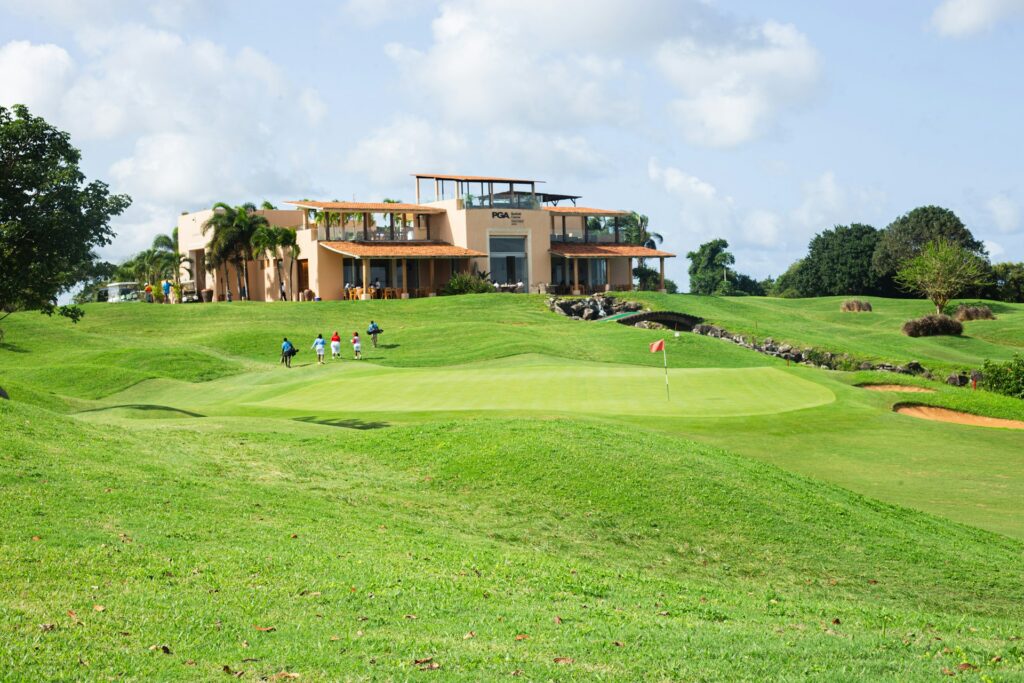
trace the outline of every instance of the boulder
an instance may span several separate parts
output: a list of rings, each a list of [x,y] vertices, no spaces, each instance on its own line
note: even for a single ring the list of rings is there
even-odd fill
[[[969,381],[968,377],[962,373],[954,373],[947,376],[946,383],[952,386],[962,387],[967,385]]]
[[[599,315],[594,308],[586,307],[582,312],[581,318],[584,320],[591,320]]]

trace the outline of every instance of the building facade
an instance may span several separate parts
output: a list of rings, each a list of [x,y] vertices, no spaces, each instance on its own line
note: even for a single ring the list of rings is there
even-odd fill
[[[664,260],[675,254],[626,243],[619,221],[629,212],[577,206],[578,196],[538,192],[536,180],[443,174],[415,174],[416,203],[327,202],[306,200],[287,202],[296,209],[258,211],[270,224],[295,230],[297,249],[285,249],[276,254],[257,254],[240,269],[231,263],[208,269],[205,257],[212,235],[202,228],[214,213],[209,210],[183,214],[178,221],[179,251],[193,259],[196,289],[212,289],[215,300],[223,300],[245,288],[251,300],[295,299],[300,292],[326,300],[346,298],[433,296],[458,272],[486,274],[503,292],[553,292],[578,294],[631,288],[634,259],[657,259],[664,281]]]

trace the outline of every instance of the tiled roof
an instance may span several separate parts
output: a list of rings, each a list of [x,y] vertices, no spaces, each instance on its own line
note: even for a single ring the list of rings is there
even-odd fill
[[[319,245],[337,253],[356,258],[454,258],[485,257],[484,253],[472,250],[442,242],[362,242],[340,241],[319,241]]]
[[[621,210],[611,210],[586,207],[566,206],[548,206],[542,208],[546,211],[558,214],[585,216],[622,216],[629,215],[630,212]]]
[[[556,255],[573,258],[627,257],[649,258],[664,257],[675,257],[675,254],[667,252],[636,245],[593,243],[553,243],[549,250]]]
[[[543,183],[544,181],[528,179],[501,177],[481,176],[450,174],[414,173],[413,176],[417,178],[447,180],[451,180],[475,182],[496,182],[529,183]]]
[[[363,202],[356,202],[334,201],[330,202],[300,200],[296,201],[288,201],[284,203],[305,208],[319,209],[336,212],[403,213],[436,214],[444,213],[445,209],[417,204],[403,203]]]

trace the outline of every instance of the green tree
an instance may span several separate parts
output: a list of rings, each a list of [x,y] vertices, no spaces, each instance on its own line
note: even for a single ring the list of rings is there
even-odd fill
[[[687,257],[691,262],[688,270],[691,293],[709,295],[714,294],[721,281],[727,279],[727,268],[735,263],[735,258],[728,250],[729,243],[724,239],[719,238],[700,245],[697,250],[687,253]]]
[[[285,300],[287,296],[281,266],[281,250],[290,243],[294,243],[294,231],[288,228],[265,225],[257,228],[252,237],[252,245],[257,255],[264,255],[269,259],[273,261],[279,283],[279,295],[281,300]]]
[[[983,286],[987,283],[985,278],[987,270],[985,261],[970,250],[950,240],[938,239],[925,245],[920,254],[906,262],[896,275],[896,282],[906,290],[924,294],[935,305],[937,314],[941,314],[949,301],[969,288]]]
[[[658,291],[661,284],[660,271],[649,267],[643,264],[638,264],[633,270],[633,275],[637,282],[637,288],[642,291]],[[678,285],[669,278],[665,278],[664,283],[666,292],[673,294],[678,292]]]
[[[649,230],[649,217],[632,210],[627,216],[620,218],[620,239],[627,244],[632,244],[654,249],[664,241],[663,234]],[[645,265],[645,259],[638,259],[639,265]]]
[[[57,313],[78,321],[83,312],[75,306],[57,306],[58,295],[93,277],[99,260],[95,250],[110,243],[114,233],[108,221],[121,213],[132,203],[128,195],[111,195],[105,183],[98,181],[87,182],[79,167],[81,154],[71,143],[69,135],[30,113],[22,104],[9,109],[0,106],[0,320],[16,310],[37,309],[48,316]]]
[[[881,234],[872,257],[872,269],[881,286],[888,289],[890,283],[904,263],[920,254],[926,245],[937,240],[945,240],[964,248],[978,256],[986,256],[984,245],[971,234],[954,212],[937,206],[925,206],[916,208],[892,222]]]
[[[181,282],[180,275],[182,270],[188,273],[189,277],[193,277],[193,260],[186,255],[181,254],[178,250],[178,227],[173,227],[171,234],[158,234],[154,239],[151,248],[162,254],[169,271],[167,278],[173,280],[174,284],[180,286]]]
[[[872,261],[881,233],[870,225],[854,224],[848,226],[838,226],[815,235],[809,243],[807,256],[803,260],[795,279],[795,286],[802,296],[825,296],[876,293],[876,278],[872,269]]]
[[[785,298],[798,298],[804,296],[800,289],[803,278],[801,273],[804,263],[803,259],[799,259],[789,266],[787,270],[773,281],[771,288],[768,292],[770,296]]]
[[[282,251],[283,254],[287,254],[289,259],[288,270],[289,290],[289,297],[292,301],[296,299],[296,293],[294,290],[294,269],[297,259],[301,252],[301,250],[297,242],[297,235],[296,231],[284,228],[280,228],[278,234],[278,246]]]
[[[1024,303],[1024,263],[1016,262],[995,263],[992,267],[992,275],[993,283],[987,295],[1000,301],[1014,303]]]
[[[277,207],[270,202],[265,200],[261,203],[260,208],[262,210],[276,210]]]
[[[240,299],[248,299],[248,262],[253,259],[253,235],[259,227],[269,225],[265,217],[256,213],[255,205],[249,203],[234,207],[222,202],[213,205],[213,214],[203,225],[202,230],[204,235],[209,231],[214,232],[208,246],[213,254],[212,263],[226,267],[227,262],[234,264]],[[227,297],[230,302],[230,288],[226,285]]]

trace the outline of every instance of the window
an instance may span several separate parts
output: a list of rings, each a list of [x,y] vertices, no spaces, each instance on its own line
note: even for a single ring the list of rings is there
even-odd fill
[[[513,284],[522,283],[526,285],[529,281],[527,264],[526,243],[526,237],[500,236],[502,237],[490,237],[490,274],[493,281],[498,284]]]

